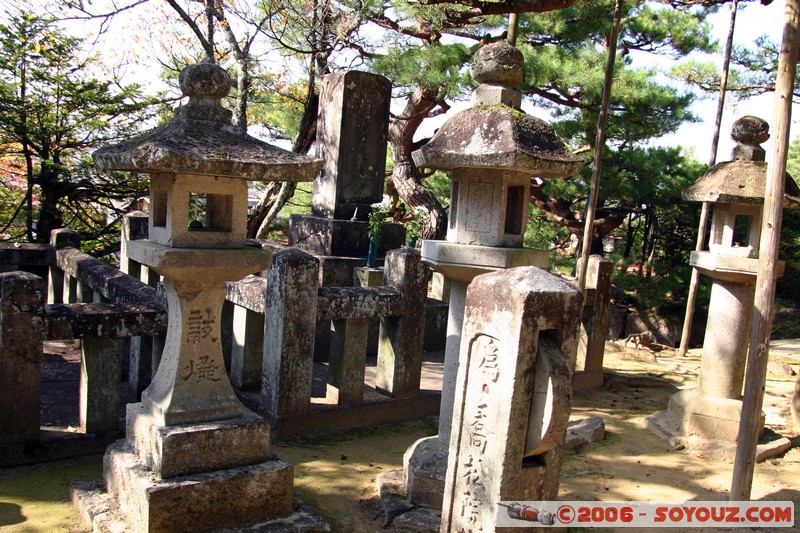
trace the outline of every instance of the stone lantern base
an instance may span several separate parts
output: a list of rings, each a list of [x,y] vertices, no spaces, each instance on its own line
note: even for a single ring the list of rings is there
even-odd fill
[[[261,526],[247,531],[326,531],[327,526],[322,519],[293,498],[293,466],[269,455],[269,424],[251,411],[239,418],[196,424],[161,426],[154,424],[152,415],[139,403],[128,405],[127,439],[121,440],[109,447],[104,458],[104,481],[73,485],[72,497],[84,521],[98,531],[164,532],[168,533],[210,531],[255,524]]]
[[[697,388],[682,390],[670,398],[666,417],[681,435],[697,435],[704,438],[733,443],[737,441],[740,421],[742,414],[742,400],[715,397],[704,394]],[[760,421],[760,436],[763,432],[765,416],[762,411]]]

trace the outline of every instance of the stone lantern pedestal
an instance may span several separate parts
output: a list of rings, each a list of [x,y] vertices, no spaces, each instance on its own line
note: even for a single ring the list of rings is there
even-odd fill
[[[269,268],[272,256],[263,250],[245,246],[247,179],[311,181],[322,162],[284,151],[250,137],[230,125],[231,113],[218,104],[231,88],[229,75],[218,66],[206,62],[183,69],[179,83],[189,102],[176,110],[175,119],[147,136],[97,151],[94,155],[97,166],[105,170],[141,171],[151,174],[149,239],[129,242],[128,256],[163,276],[168,305],[168,327],[163,356],[150,386],[142,394],[142,402],[127,405],[126,438],[109,447],[104,458],[104,492],[94,485],[73,488],[73,497],[83,515],[97,531],[200,532],[268,522],[261,531],[284,530],[290,516],[297,532],[321,527],[320,520],[307,514],[297,515],[293,498],[293,467],[269,454],[269,423],[244,408],[237,398],[224,368],[220,320],[226,283]]]
[[[584,163],[568,151],[549,124],[520,111],[521,95],[513,86],[519,85],[524,77],[522,54],[512,46],[502,42],[482,47],[476,54],[472,68],[473,78],[481,84],[473,94],[473,106],[457,114],[443,125],[426,145],[412,155],[417,166],[453,171],[447,241],[422,241],[422,260],[451,281],[442,391],[438,436],[418,440],[404,455],[404,476],[408,499],[413,504],[436,509],[442,507],[448,452],[451,447],[451,430],[460,353],[467,287],[474,278],[481,274],[523,266],[547,267],[548,261],[547,251],[522,248],[524,234],[527,226],[531,179],[573,176]]]
[[[685,200],[712,202],[712,217],[708,250],[691,252],[690,264],[713,280],[698,386],[675,394],[670,399],[667,411],[649,418],[651,429],[673,440],[692,445],[694,439],[713,440],[732,451],[737,439],[742,409],[742,392],[754,303],[763,199],[766,177],[765,151],[758,146],[769,137],[767,123],[755,117],[744,117],[735,122],[732,137],[739,143],[733,150],[733,160],[713,166],[694,184],[681,194]],[[791,179],[787,179],[787,193],[796,194],[797,187]],[[776,267],[776,276],[783,274],[784,264],[780,261]],[[786,201],[786,207],[797,207],[790,201]]]

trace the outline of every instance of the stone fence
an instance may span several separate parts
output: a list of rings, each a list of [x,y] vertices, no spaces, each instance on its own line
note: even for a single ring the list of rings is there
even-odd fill
[[[383,287],[319,287],[318,260],[303,251],[287,248],[274,252],[273,266],[266,272],[228,285],[222,326],[223,344],[231,380],[244,403],[267,418],[279,436],[366,426],[421,417],[438,412],[439,393],[420,388],[426,294],[429,272],[414,249],[398,249],[387,255]],[[132,216],[125,219],[121,264],[126,273],[79,251],[77,234],[69,230],[56,230],[51,245],[0,244],[0,350],[0,421],[5,429],[0,439],[0,464],[12,464],[86,453],[96,453],[117,436],[120,426],[120,384],[126,381],[136,398],[148,384],[158,365],[166,327],[165,301],[158,284],[158,276],[125,257],[126,240],[146,237],[147,218]],[[40,431],[42,340],[81,339],[80,432],[64,435],[57,431]],[[313,396],[315,326],[319,320],[331,323],[326,394]],[[375,387],[365,387],[368,323],[379,318],[380,328]],[[75,444],[81,436],[99,436],[97,447]]]

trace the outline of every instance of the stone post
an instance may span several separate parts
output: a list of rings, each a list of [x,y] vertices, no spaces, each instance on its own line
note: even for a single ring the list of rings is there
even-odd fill
[[[586,287],[586,298],[576,365],[576,371],[573,377],[573,386],[575,390],[588,390],[600,387],[603,383],[603,366],[604,352],[610,314],[610,300],[611,278],[613,270],[613,262],[598,255],[591,255],[587,266]]]
[[[0,444],[22,441],[38,441],[40,424],[42,344],[43,338],[43,321],[45,294],[45,283],[43,279],[30,273],[17,271],[0,274],[0,359]]]
[[[49,269],[48,282],[48,291],[47,302],[51,304],[56,303],[64,303],[65,281],[64,272],[55,265],[51,265]],[[50,240],[50,244],[57,250],[68,247],[80,249],[81,242],[79,234],[73,230],[64,228],[51,231]]]
[[[422,263],[419,251],[408,247],[390,251],[387,255],[384,277],[385,285],[396,287],[402,294],[402,315],[394,317],[381,317],[378,353],[376,388],[385,392],[396,398],[407,398],[417,396],[419,392],[424,339],[424,319],[428,280],[430,276],[428,268]]]
[[[344,319],[332,320],[328,371],[329,375],[326,396],[330,401],[342,405],[349,405],[360,403],[363,399],[366,359],[370,319],[365,318]]]
[[[321,84],[317,136],[317,152],[324,160],[323,170],[315,180],[312,198],[312,216],[293,215],[290,220],[289,243],[316,254],[331,256],[366,257],[368,249],[367,221],[372,205],[383,199],[385,161],[391,97],[391,82],[383,76],[358,71],[325,75]],[[384,237],[383,248],[402,246],[402,231],[397,235],[397,228],[389,228]]]
[[[231,368],[230,373],[232,384],[240,390],[249,391],[259,390],[261,379],[261,370],[264,347],[264,331],[265,325],[264,314],[253,311],[237,305],[234,307],[233,326],[233,341],[231,351]]]
[[[275,254],[272,268],[268,272],[268,289],[266,301],[261,393],[264,415],[273,423],[283,416],[309,411],[310,404],[313,364],[314,337],[313,333],[316,322],[317,298],[318,263],[312,256],[299,250],[291,249]]]
[[[93,433],[115,431],[119,430],[119,395],[122,355],[122,339],[116,338],[112,339],[84,338],[81,345],[81,373],[79,403],[79,409],[81,429],[85,433]]]
[[[462,348],[456,388],[441,528],[442,532],[495,532],[496,502],[553,500],[557,497],[564,442],[571,406],[571,370],[575,362],[577,335],[583,300],[581,293],[572,284],[534,267],[523,267],[476,277],[467,293]]]

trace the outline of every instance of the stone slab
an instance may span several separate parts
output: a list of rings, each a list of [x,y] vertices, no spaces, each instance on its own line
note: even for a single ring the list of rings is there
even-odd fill
[[[108,448],[104,460],[104,477],[108,492],[119,505],[119,509],[134,530],[152,533],[190,533],[215,530],[260,522],[270,519],[292,515],[293,466],[280,460],[273,460],[255,465],[177,477],[166,480],[159,479],[140,462],[127,441],[119,441]]]
[[[422,244],[422,255],[423,261],[448,278],[468,283],[478,275],[494,271],[523,266],[535,266],[541,268],[546,268],[548,264],[548,253],[544,250],[521,248],[506,248],[491,246],[467,245],[442,241],[424,240]]]
[[[423,533],[434,533],[440,531],[441,521],[441,511],[423,508],[416,508],[398,517],[392,524],[396,528]]]
[[[706,251],[691,251],[690,265],[698,269],[701,273],[714,279],[739,283],[754,283],[758,267],[758,259],[751,258],[721,255]],[[777,261],[775,268],[776,276],[782,276],[785,269],[785,261]]]
[[[670,397],[667,413],[680,433],[684,435],[697,435],[707,439],[717,439],[729,442],[735,443],[738,437],[739,423],[741,419],[742,401],[709,396],[702,393],[696,388],[682,390]],[[760,423],[763,429],[765,415],[761,412]]]
[[[419,439],[406,450],[403,460],[404,466],[406,494],[412,504],[432,509],[442,509],[448,458],[448,446],[442,444],[437,436]]]
[[[289,232],[289,244],[315,254],[331,256],[360,257],[367,257],[369,247],[368,223],[364,221],[343,220],[307,215],[292,215],[290,219]],[[402,224],[390,223],[384,223],[381,240],[378,246],[378,255],[384,255],[386,251],[404,246],[405,228]]]
[[[696,453],[701,453],[732,461],[736,458],[736,443],[705,439],[696,435],[683,435],[666,410],[645,417],[644,424],[654,434],[666,442],[670,449],[686,448]],[[755,461],[759,463],[771,458],[781,456],[792,447],[792,441],[766,428],[758,442],[756,449]]]
[[[566,438],[564,447],[568,450],[577,448],[593,442],[597,442],[603,439],[605,435],[605,425],[603,419],[597,415],[589,418],[572,421],[568,423]]]
[[[239,418],[195,424],[159,426],[142,402],[127,405],[126,429],[128,437],[134,444],[138,458],[152,469],[156,476],[165,479],[189,474],[257,464],[266,461],[269,456],[269,446],[270,426],[264,419],[249,411]]]
[[[393,470],[379,474],[377,481],[381,503],[384,515],[384,526],[388,525],[397,517],[415,508],[415,506],[406,499],[406,495],[403,470]]]
[[[102,533],[130,533],[134,531],[121,514],[113,499],[105,492],[102,480],[94,480],[72,484],[70,491],[72,501],[85,525],[92,527],[95,532]],[[324,519],[298,498],[293,498],[292,506],[294,512],[289,516],[270,520],[242,527],[226,528],[219,532],[282,533],[321,533],[331,531],[329,526]]]
[[[180,272],[181,277],[186,277],[187,273],[196,272],[201,279],[210,278],[227,280],[238,280],[247,275],[268,269],[272,261],[272,255],[264,250],[248,247],[222,249],[174,248],[143,240],[139,241],[131,241],[128,245],[129,258],[154,269],[162,275],[175,278],[176,272]]]

